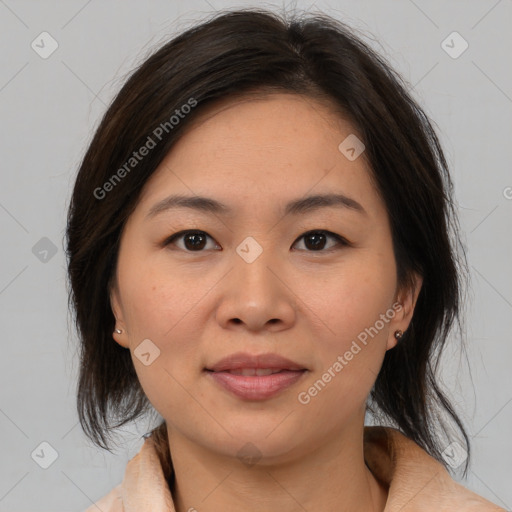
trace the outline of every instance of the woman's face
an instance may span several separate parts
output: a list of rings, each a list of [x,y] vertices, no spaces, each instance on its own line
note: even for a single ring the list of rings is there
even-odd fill
[[[120,245],[116,287],[111,295],[113,310],[123,334],[114,334],[115,340],[130,350],[141,385],[153,406],[167,422],[171,439],[181,439],[230,457],[253,449],[267,460],[301,455],[339,437],[340,429],[361,429],[367,397],[375,381],[386,351],[395,345],[394,330],[407,328],[417,294],[399,292],[390,228],[385,206],[370,180],[368,167],[352,136],[358,132],[318,102],[295,95],[277,94],[263,98],[224,102],[208,110],[173,148],[142,191],[140,202],[126,224]],[[187,205],[165,200],[173,195],[191,199]],[[186,230],[189,234],[172,236]]]

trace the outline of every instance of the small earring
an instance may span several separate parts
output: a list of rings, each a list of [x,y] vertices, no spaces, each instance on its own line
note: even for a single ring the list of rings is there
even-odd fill
[[[122,332],[122,330],[121,329],[117,329],[116,327],[115,331],[116,333],[121,334]]]
[[[396,330],[394,334],[395,338],[398,340],[400,340],[403,336],[403,331],[401,330]]]

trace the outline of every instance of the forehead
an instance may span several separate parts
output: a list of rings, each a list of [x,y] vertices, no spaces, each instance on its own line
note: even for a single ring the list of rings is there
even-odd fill
[[[350,123],[335,112],[333,105],[304,96],[293,94],[275,93],[262,96],[242,97],[234,100],[228,98],[207,107],[187,127],[184,135],[177,143],[169,156],[171,161],[177,161],[184,151],[189,160],[192,156],[191,151],[198,157],[204,157],[206,153],[210,159],[219,156],[226,160],[249,153],[259,161],[263,160],[267,161],[276,156],[281,155],[291,162],[311,156],[317,160],[323,154],[326,161],[334,155],[339,158],[338,148],[340,136],[356,133],[355,128]]]
[[[327,192],[335,188],[337,192],[351,194],[366,202],[379,199],[375,195],[364,153],[354,161],[347,159],[338,147],[349,136],[360,136],[351,123],[341,117],[328,103],[297,95],[276,93],[262,97],[227,99],[206,107],[186,130],[145,186],[140,203],[161,199],[168,193],[175,192],[215,197],[224,203],[239,200],[241,205],[248,201],[252,203],[268,201],[281,202],[311,193]]]

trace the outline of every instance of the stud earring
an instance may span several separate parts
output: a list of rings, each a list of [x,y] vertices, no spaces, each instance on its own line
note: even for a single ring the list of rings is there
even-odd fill
[[[121,329],[117,329],[116,327],[115,331],[116,333],[121,334],[122,332],[122,330]]]
[[[403,336],[403,331],[401,330],[396,330],[394,334],[395,338],[395,339],[400,340]]]

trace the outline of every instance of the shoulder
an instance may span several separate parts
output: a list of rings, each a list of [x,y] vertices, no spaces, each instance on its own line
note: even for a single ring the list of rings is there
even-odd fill
[[[506,510],[487,500],[452,480],[454,484],[454,492],[452,497],[453,507],[459,507],[456,509],[469,512],[506,512]],[[460,498],[456,499],[458,495]]]
[[[365,445],[365,459],[374,476],[388,487],[388,499],[385,511],[390,512],[398,511],[405,512],[440,512],[457,510],[459,512],[506,512],[503,508],[499,507],[456,482],[441,463],[431,456],[417,444],[396,429],[384,427],[365,427],[364,437]]]
[[[105,496],[86,510],[85,512],[110,512],[141,511],[151,510],[155,512],[174,512],[175,509],[169,487],[164,475],[153,439],[148,436],[139,450],[127,463],[122,482]]]

